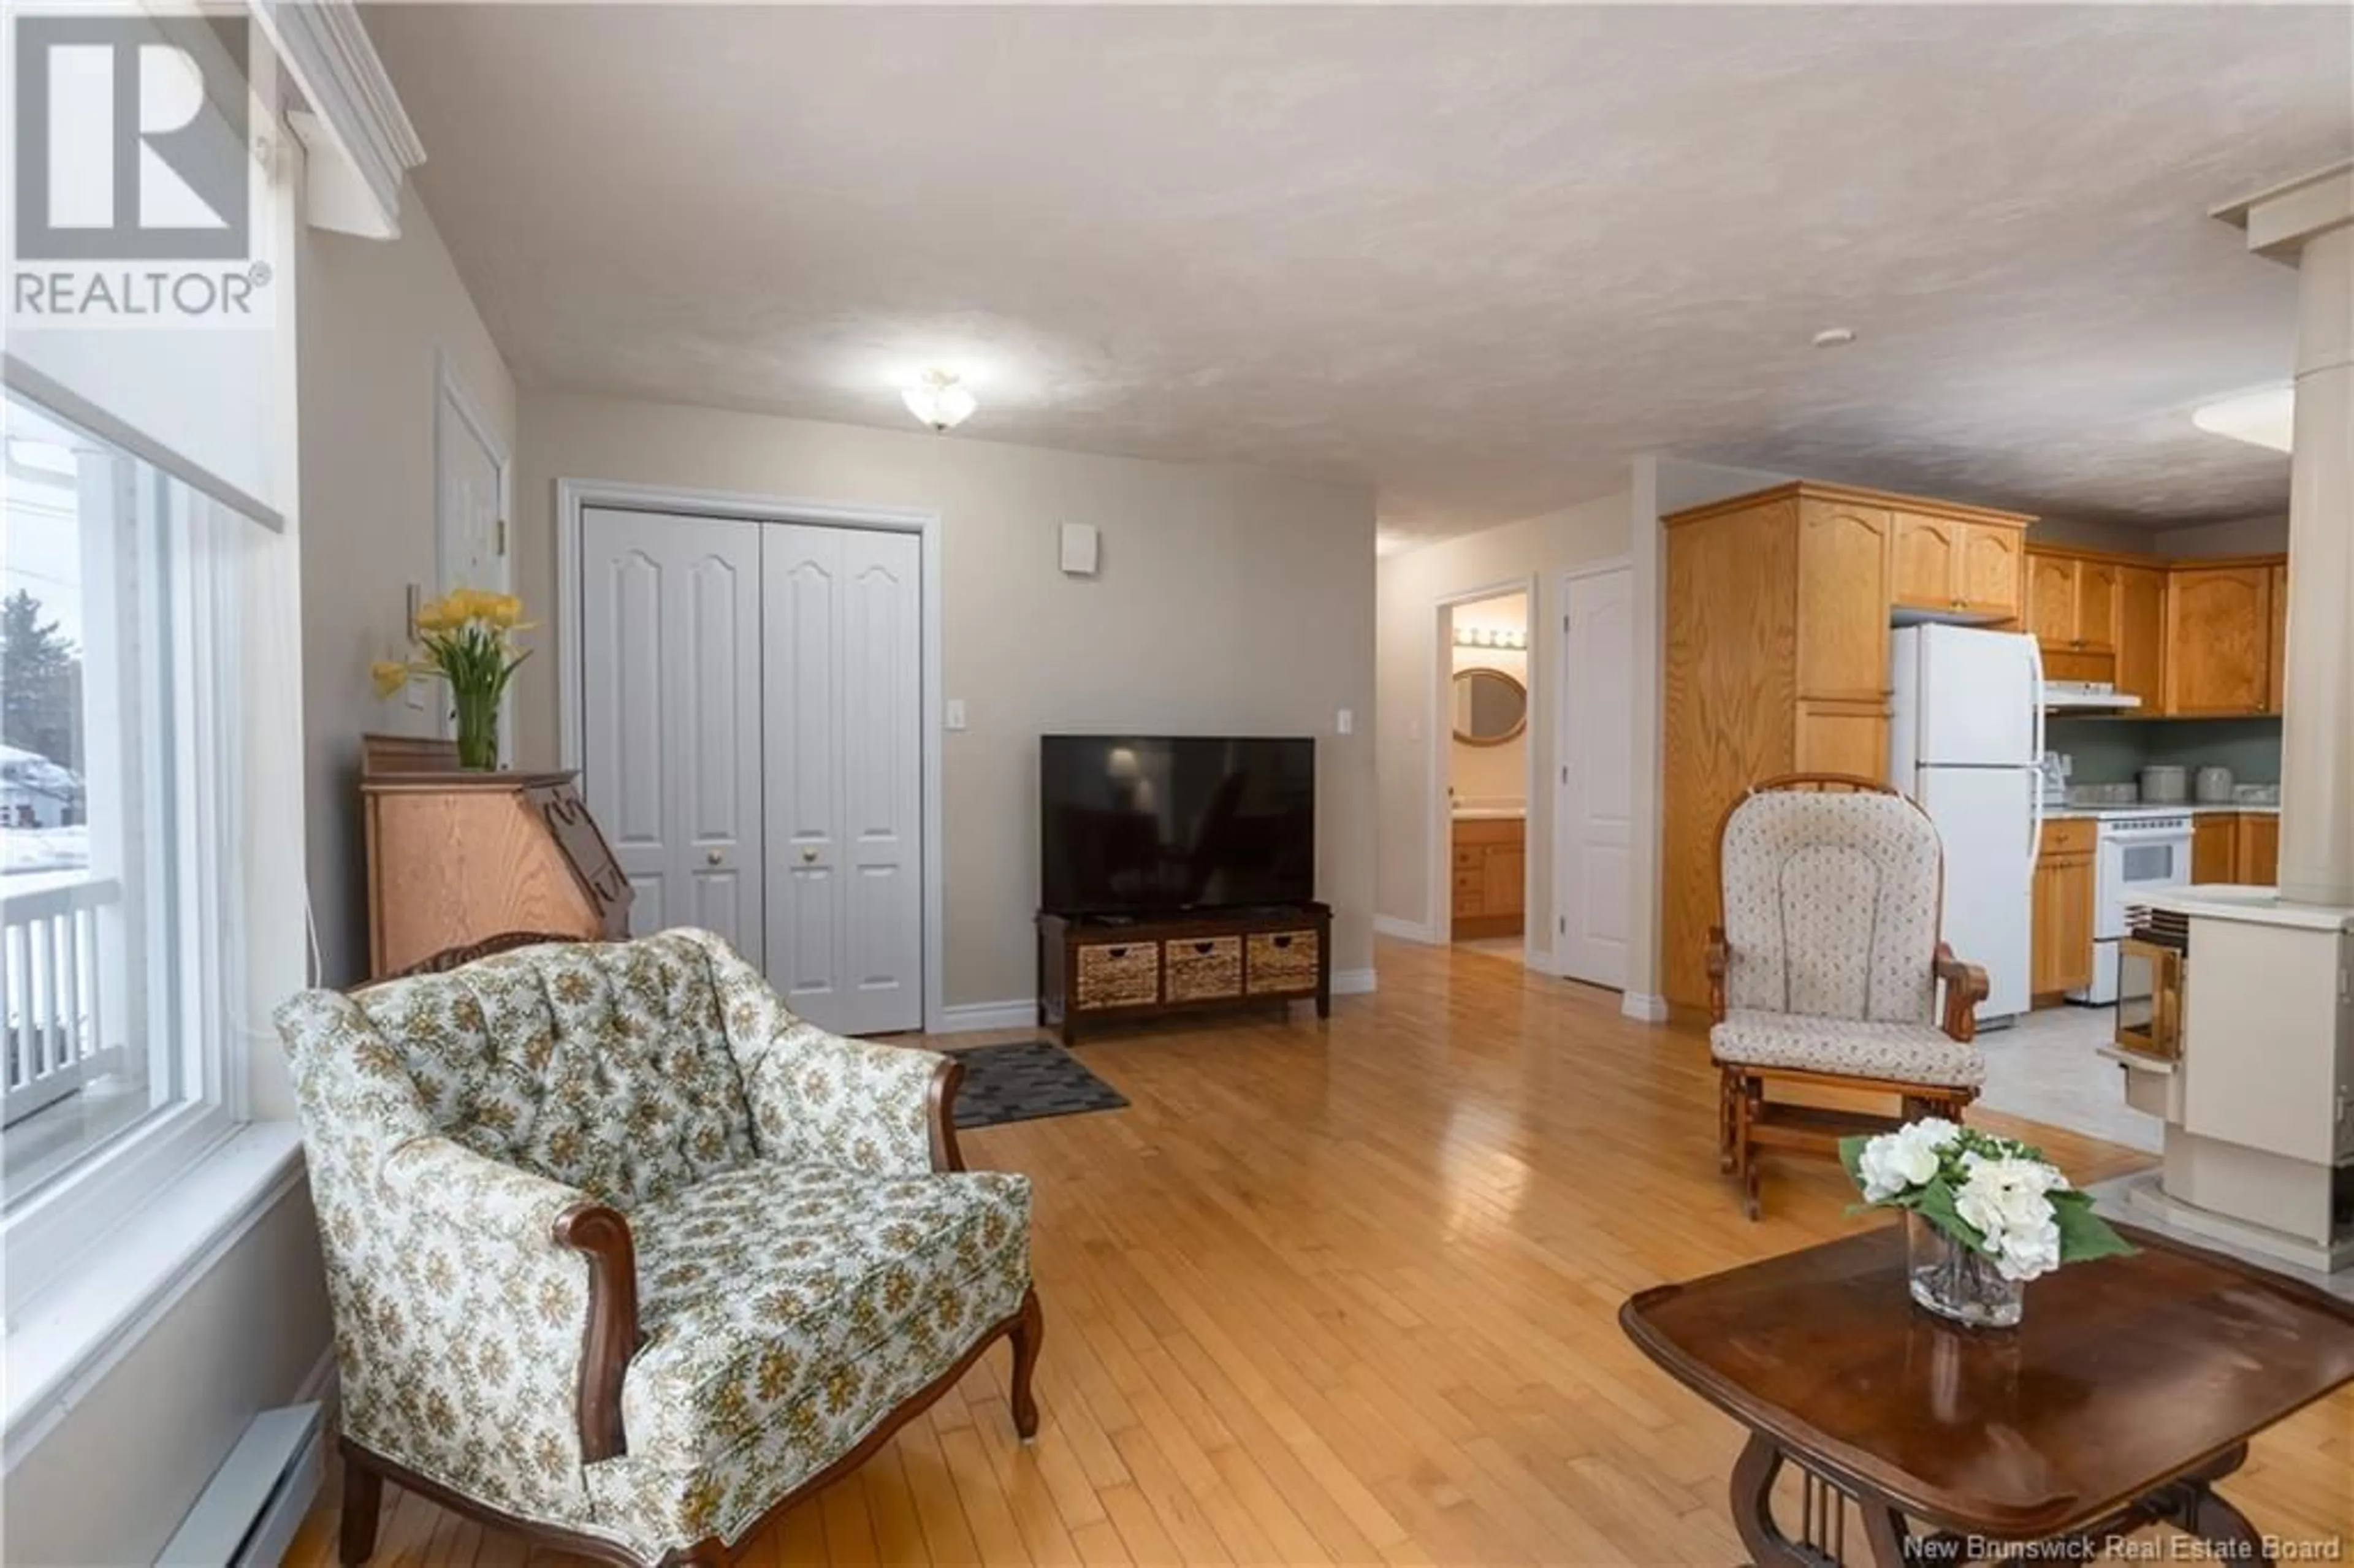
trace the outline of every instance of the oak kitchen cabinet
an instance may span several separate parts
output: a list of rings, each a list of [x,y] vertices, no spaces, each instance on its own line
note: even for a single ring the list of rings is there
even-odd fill
[[[1884,780],[1889,740],[1889,634],[1893,610],[1910,608],[1988,621],[2010,621],[2019,614],[2025,516],[1867,490],[1797,482],[1667,516],[1662,735],[1661,989],[1671,1002],[1698,1007],[1707,997],[1702,949],[1718,907],[1717,833],[1725,811],[1750,784],[1789,771],[1848,773]]]
[[[2279,819],[2276,811],[2201,812],[2194,817],[2191,874],[2193,884],[2237,884],[2268,886],[2277,884]]]
[[[2154,715],[2163,711],[2168,570],[2161,562],[2032,545],[2027,551],[2022,628],[2036,636],[2049,678],[2111,683],[2117,690],[2142,698],[2141,714]]]
[[[2273,565],[2269,569],[2268,705],[2270,712],[2276,714],[2283,712],[2287,597],[2287,567],[2285,561]]]
[[[2236,853],[2236,814],[2227,812],[2200,813],[2193,818],[2191,880],[2194,885],[2223,884],[2233,881]]]
[[[2285,566],[2278,557],[2168,561],[2038,545],[2027,547],[2021,625],[2037,638],[2050,679],[2106,682],[2141,700],[2138,716],[2242,716],[2279,713],[2285,626]]]
[[[2047,661],[2076,655],[2113,656],[2116,653],[2122,565],[2106,557],[2029,547],[2026,554],[2023,629],[2035,635]]]
[[[1458,938],[1508,937],[1522,933],[1524,921],[1525,856],[1524,820],[1519,818],[1464,818],[1452,823],[1452,857],[1451,934]]]
[[[2016,620],[2020,611],[2024,523],[2011,514],[1965,514],[1978,510],[1939,507],[1935,511],[1903,509],[1894,512],[1892,545],[1891,597],[1896,608],[1956,614],[1990,622]]]
[[[2045,821],[2032,882],[2030,993],[2044,999],[2089,987],[2092,974],[2096,823],[2089,819],[2052,819]]]
[[[2252,715],[2279,711],[2272,670],[2274,632],[2273,606],[2275,564],[2267,560],[2221,563],[2179,564],[2169,567],[2167,598],[2167,662],[2164,712],[2174,716]]]
[[[2278,883],[2279,820],[2277,813],[2241,812],[2235,820],[2233,877],[2239,884],[2274,887]]]
[[[2118,568],[2112,681],[2116,690],[2140,697],[2144,712],[2156,713],[2164,710],[2164,672],[2168,663],[2166,614],[2168,572],[2156,565],[2119,564]]]

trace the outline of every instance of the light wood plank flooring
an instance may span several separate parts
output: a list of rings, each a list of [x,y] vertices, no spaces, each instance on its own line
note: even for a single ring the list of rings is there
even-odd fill
[[[804,1505],[749,1548],[750,1563],[1727,1563],[1744,1560],[1724,1507],[1736,1428],[1656,1371],[1622,1338],[1613,1314],[1628,1292],[1841,1234],[1850,1192],[1831,1165],[1784,1160],[1768,1171],[1763,1223],[1744,1222],[1713,1154],[1715,1086],[1699,1030],[1643,1028],[1619,1017],[1616,999],[1475,952],[1384,943],[1378,994],[1339,1000],[1333,1017],[1105,1038],[1079,1049],[1133,1104],[1127,1111],[1025,1123],[966,1135],[970,1163],[1030,1171],[1036,1182],[1035,1272],[1048,1319],[1037,1390],[1044,1424],[1034,1447],[1013,1437],[1000,1349],[859,1472]],[[2288,1538],[2354,1538],[2354,1393],[2307,1411],[2258,1443],[2249,1467],[2226,1489],[2264,1529]],[[522,1543],[389,1489],[378,1564],[524,1563]],[[2137,1170],[2147,1157],[2061,1133],[2036,1136],[2080,1181]],[[334,1562],[332,1484],[288,1559],[304,1568]]]

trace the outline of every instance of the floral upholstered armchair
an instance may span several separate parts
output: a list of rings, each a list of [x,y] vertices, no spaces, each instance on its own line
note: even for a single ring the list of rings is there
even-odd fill
[[[721,1563],[785,1503],[854,1467],[949,1385],[1001,1335],[1013,1342],[1012,1414],[1024,1438],[1037,1426],[1029,1385],[1044,1329],[1029,1271],[1029,1187],[1022,1175],[962,1171],[949,1116],[960,1070],[948,1056],[832,1037],[791,1015],[754,969],[710,933],[678,929],[631,942],[539,945],[346,994],[310,991],[278,1012],[293,1065],[336,1329],[345,1472],[342,1549],[346,1563],[371,1554],[383,1479],[571,1550],[621,1563]]]
[[[1984,969],[1957,960],[1940,937],[1943,851],[1935,825],[1914,803],[1875,781],[1841,775],[1792,775],[1758,783],[1727,812],[1719,840],[1723,922],[1712,931],[1706,956],[1712,1014],[1712,1054],[1721,1071],[1720,1165],[1738,1176],[1748,1217],[1759,1215],[1759,1149],[1771,1146],[1835,1154],[1840,1136],[1895,1126],[1893,1118],[1780,1104],[1766,1097],[1769,1083],[1826,1086],[1900,1097],[1906,1119],[1934,1113],[1958,1121],[1985,1078],[1985,1061],[1974,1042],[1976,1004],[1988,994]]]

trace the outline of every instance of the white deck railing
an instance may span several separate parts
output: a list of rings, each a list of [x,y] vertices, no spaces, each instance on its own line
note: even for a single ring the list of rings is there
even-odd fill
[[[5,1054],[5,1109],[0,1125],[12,1124],[79,1090],[86,1081],[120,1065],[124,1055],[120,986],[109,981],[121,972],[121,953],[107,950],[122,940],[122,887],[117,880],[65,874],[9,877],[0,884],[0,1052]]]

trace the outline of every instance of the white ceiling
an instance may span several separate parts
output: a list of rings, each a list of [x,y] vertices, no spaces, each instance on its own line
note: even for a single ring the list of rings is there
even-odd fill
[[[2207,207],[2354,147],[2354,10],[2337,6],[1396,9],[837,8],[472,5],[377,7],[367,17],[429,152],[421,187],[494,334],[524,382],[911,429],[894,386],[930,363],[965,370],[982,409],[955,438],[1313,469],[1377,484],[1385,530],[1439,535],[1606,493],[1645,448],[2091,519],[2176,524],[2285,507],[2286,460],[2193,429],[2190,405],[2290,371],[2294,274],[2253,257]],[[1836,323],[1861,334],[1850,348],[1811,350],[1810,334]]]

